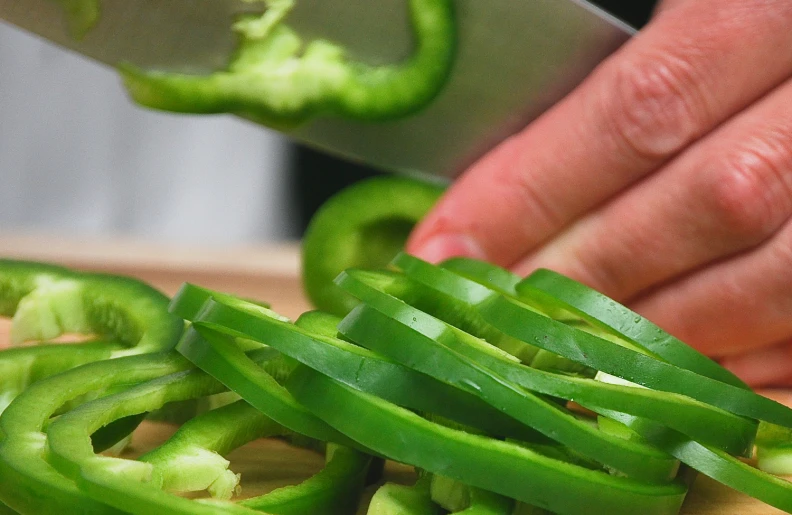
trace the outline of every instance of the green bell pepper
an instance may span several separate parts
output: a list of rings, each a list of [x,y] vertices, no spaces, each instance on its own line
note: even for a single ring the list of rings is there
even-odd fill
[[[460,331],[410,306],[367,282],[366,278],[376,273],[365,274],[355,271],[347,271],[339,277],[339,285],[365,302],[352,311],[339,325],[339,332],[351,340],[455,387],[476,395],[506,414],[581,453],[631,476],[651,481],[668,481],[676,474],[677,461],[649,446],[636,445],[600,432],[594,427],[578,419],[565,409],[509,381],[451,348],[446,342],[460,337]]]
[[[302,279],[304,289],[309,299],[316,308],[341,316],[349,312],[357,303],[355,298],[347,294],[332,282],[334,278],[344,270],[351,267],[376,268],[385,266],[402,248],[412,228],[431,208],[443,192],[441,185],[400,177],[376,177],[352,185],[323,204],[311,220],[303,239],[302,248]]]
[[[65,404],[87,394],[115,387],[124,387],[190,368],[189,362],[173,352],[127,357],[87,364],[36,382],[15,399],[0,417],[0,489],[0,500],[21,514],[66,513],[77,511],[81,513],[100,514],[119,513],[115,509],[87,497],[76,485],[53,468],[47,460],[47,436],[44,431],[51,417]]]
[[[192,113],[234,113],[263,124],[283,129],[295,126],[319,115],[339,116],[362,120],[385,120],[403,117],[421,109],[434,99],[446,82],[454,61],[456,42],[456,27],[452,0],[408,0],[410,18],[414,32],[415,50],[409,58],[396,65],[370,66],[350,60],[342,47],[325,40],[305,41],[283,21],[293,6],[293,0],[268,0],[264,15],[241,18],[233,27],[240,39],[237,52],[226,70],[206,76],[144,71],[127,64],[119,67],[132,99],[143,105],[168,111]]]
[[[609,515],[615,513],[670,514],[677,513],[686,492],[685,486],[677,482],[653,485],[586,469],[545,457],[518,445],[442,426],[376,397],[353,389],[301,364],[290,377],[285,386],[299,401],[332,425],[361,443],[394,460],[415,465],[432,472],[563,514]]]

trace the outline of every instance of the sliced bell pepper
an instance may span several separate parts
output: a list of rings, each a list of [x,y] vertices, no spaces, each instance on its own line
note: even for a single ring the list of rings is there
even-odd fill
[[[419,478],[414,485],[409,486],[392,483],[387,483],[378,488],[371,500],[366,515],[440,515],[441,511],[440,507],[432,500],[430,490],[430,480],[428,476]]]
[[[101,341],[92,341],[67,345],[59,344],[41,344],[34,347],[25,347],[6,349],[0,352],[0,415],[11,402],[28,387],[37,381],[83,364],[108,359],[125,347],[119,343],[112,343]]]
[[[383,354],[409,367],[430,375],[445,383],[472,393],[508,415],[581,453],[631,476],[651,481],[667,481],[675,476],[677,461],[649,446],[638,445],[604,434],[574,416],[563,408],[507,380],[447,346],[444,342],[459,337],[459,331],[367,283],[357,271],[347,271],[339,277],[338,283],[347,291],[359,297],[364,303],[355,308],[339,325],[339,332],[354,342]]]
[[[293,0],[267,0],[267,9],[262,16],[243,18],[233,26],[240,38],[237,52],[226,70],[206,76],[144,71],[127,64],[119,68],[133,99],[142,105],[163,110],[191,113],[235,113],[263,124],[283,129],[302,123],[317,115],[339,116],[364,120],[385,120],[406,116],[424,107],[438,94],[448,77],[454,60],[456,41],[455,17],[452,0],[408,0],[410,17],[414,32],[415,50],[409,58],[397,65],[371,66],[350,60],[342,47],[325,40],[305,41],[283,21],[293,6]]]
[[[741,416],[771,422],[792,428],[792,409],[738,386],[731,385],[654,358],[644,353],[593,335],[556,321],[538,313],[518,300],[495,296],[479,306],[480,312],[488,322],[511,336],[541,347],[590,367],[640,385],[661,391],[681,394]]]
[[[279,488],[265,495],[239,502],[238,504],[258,511],[280,515],[295,515],[329,513],[353,513],[357,510],[361,493],[372,458],[368,455],[347,447],[328,443],[326,465],[319,473],[297,485]]]
[[[115,509],[89,498],[77,488],[71,480],[67,479],[52,467],[47,460],[47,437],[43,431],[51,417],[63,405],[86,394],[117,386],[127,386],[189,368],[190,363],[174,352],[127,357],[87,364],[35,383],[16,398],[0,417],[0,489],[0,500],[19,513],[28,514],[80,512],[94,514],[119,513]]]
[[[349,267],[376,268],[383,267],[401,250],[414,225],[428,212],[443,192],[441,185],[402,177],[376,177],[352,185],[325,202],[312,219],[303,238],[302,249],[302,274],[303,286],[308,297],[316,308],[341,316],[349,312],[357,302],[353,297],[345,293],[332,282],[336,276]]]
[[[435,474],[431,476],[430,492],[433,500],[451,513],[462,515],[512,515],[516,503],[511,499],[477,488],[473,488],[452,479]]]
[[[321,333],[335,332],[338,319],[329,315],[309,315],[300,319],[296,325],[257,312],[240,309],[243,305],[238,302],[236,307],[222,302],[209,302],[194,321],[193,327],[205,341],[192,334],[179,348],[190,354],[226,353],[233,344],[230,337],[240,336],[269,344],[297,361],[304,363],[348,385],[384,398],[399,405],[424,412],[438,414],[481,429],[495,435],[531,440],[535,440],[541,436],[468,393],[463,392],[357,346]],[[313,328],[306,331],[305,324]],[[225,366],[234,366],[231,361]]]
[[[741,492],[787,512],[792,514],[792,483],[786,480],[759,470],[748,464],[721,451],[707,447],[676,432],[670,431],[644,419],[601,409],[602,414],[625,425],[637,433],[642,439],[673,455],[697,471],[737,491]]]
[[[115,420],[159,408],[166,403],[214,394],[226,388],[203,371],[188,370],[149,381],[114,395],[85,404],[59,417],[48,429],[49,461],[90,496],[127,512],[143,514],[154,513],[255,513],[254,509],[280,515],[333,510],[356,502],[366,476],[369,458],[355,451],[332,448],[328,450],[328,464],[320,474],[298,486],[280,490],[236,505],[218,500],[199,503],[167,494],[159,488],[184,484],[184,474],[190,475],[188,482],[198,481],[228,498],[236,487],[226,468],[228,463],[217,453],[229,450],[266,432],[277,432],[279,427],[246,404],[237,403],[195,419],[180,431],[171,443],[137,462],[97,456],[93,452],[89,434]],[[200,457],[187,471],[180,467],[185,449],[189,455],[197,451]],[[259,364],[262,358],[270,361],[274,353],[267,349],[251,352],[251,358]],[[226,427],[217,435],[218,423]],[[170,458],[176,458],[176,463],[168,463]]]
[[[517,445],[441,426],[376,397],[353,389],[301,364],[290,377],[285,385],[299,401],[332,425],[368,447],[395,460],[413,465],[482,488],[563,514],[578,514],[584,511],[592,515],[609,515],[613,513],[670,514],[678,512],[686,490],[684,485],[675,482],[658,485],[651,485],[586,469],[545,457]]]
[[[178,493],[209,491],[213,498],[228,500],[237,488],[239,477],[228,470],[229,462],[221,457],[248,442],[260,438],[284,434],[283,428],[244,401],[237,401],[198,416],[188,421],[162,445],[140,457],[139,461],[153,465],[151,482],[160,485],[163,490]]]
[[[756,440],[757,454],[756,452],[757,466],[759,469],[772,474],[781,475],[792,475],[792,429],[779,426],[764,422],[760,424]]]
[[[212,345],[207,345],[203,337],[195,327],[189,327],[176,349],[197,366],[220,381],[266,415],[290,430],[319,440],[333,442],[355,447],[356,444],[318,418],[296,402],[286,390],[265,370],[257,364],[236,345],[233,338],[217,338],[212,341]]]
[[[56,469],[79,487],[79,491],[93,500],[113,507],[124,512],[143,513],[254,513],[231,503],[220,500],[213,506],[174,496],[161,490],[159,484],[151,482],[154,477],[154,465],[143,462],[95,455],[90,436],[98,429],[116,420],[160,408],[168,402],[177,401],[219,393],[226,389],[223,385],[202,371],[190,367],[185,370],[156,378],[113,395],[84,404],[58,417],[47,430],[47,460]]]
[[[670,335],[645,318],[606,296],[578,282],[550,270],[542,269],[536,271],[516,286],[517,294],[524,299],[542,305],[550,304],[571,311],[590,324],[629,340],[655,354],[670,363],[708,377],[739,387],[747,389],[747,386],[732,373],[701,353]],[[543,292],[549,295],[537,295],[538,291]]]
[[[463,330],[488,341],[519,358],[525,363],[536,369],[565,372],[585,376],[592,376],[594,371],[573,361],[532,345],[503,333],[484,320],[475,308],[486,299],[499,294],[507,294],[515,277],[509,272],[494,266],[470,260],[457,260],[457,263],[470,263],[467,269],[478,277],[472,280],[444,268],[440,268],[404,253],[399,253],[393,260],[391,264],[413,280],[430,288],[437,293],[430,295],[412,295],[406,300],[421,309]],[[499,282],[503,289],[489,280]],[[470,270],[474,265],[476,270]]]
[[[457,338],[444,340],[454,349],[517,384],[532,391],[574,401],[585,406],[591,404],[612,409],[650,418],[674,428],[695,439],[734,454],[743,455],[751,453],[757,428],[756,422],[680,395],[600,382],[581,377],[554,374],[521,365],[487,350],[487,346],[468,338]],[[404,271],[406,276],[422,283],[413,283],[408,287],[390,285],[387,290],[403,291],[409,290],[414,293],[407,298],[408,303],[416,307],[439,304],[430,300],[444,294],[460,299],[470,299],[470,311],[475,311],[475,306],[498,294],[494,289],[486,292],[465,278],[403,253],[392,262]],[[450,324],[460,318],[461,311],[456,310],[438,315]],[[405,281],[404,277],[389,274],[383,281],[396,283]],[[452,324],[461,328],[465,325]]]
[[[12,342],[52,339],[67,333],[91,334],[117,341],[130,347],[129,354],[164,351],[174,347],[183,328],[183,320],[167,312],[168,299],[160,292],[137,280],[113,275],[75,272],[49,265],[0,259],[0,314],[12,317]]]

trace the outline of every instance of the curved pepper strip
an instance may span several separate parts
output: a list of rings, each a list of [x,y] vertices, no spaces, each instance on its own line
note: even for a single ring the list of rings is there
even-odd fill
[[[118,341],[130,347],[128,354],[165,351],[175,346],[183,327],[183,320],[167,312],[168,298],[148,285],[131,278],[104,274],[74,272],[55,266],[9,260],[0,260],[0,314],[12,317],[12,342],[50,339],[69,333],[91,334]]]
[[[195,492],[208,490],[213,498],[228,500],[237,488],[239,477],[227,469],[229,463],[222,457],[231,451],[255,439],[284,434],[283,428],[244,401],[237,401],[198,416],[188,421],[162,445],[139,458],[139,461],[153,465],[151,482],[160,485],[163,490],[178,493]]]
[[[0,259],[0,316],[9,317],[13,316],[21,299],[37,288],[40,284],[51,281],[55,281],[61,278],[72,276],[74,272],[60,266],[50,264],[7,259]]]
[[[613,332],[646,349],[670,363],[716,380],[745,389],[749,388],[732,373],[696,350],[670,335],[648,320],[619,303],[600,293],[578,282],[550,270],[542,269],[536,271],[516,286],[519,296],[528,301],[533,301],[540,305],[551,303],[556,307],[561,307],[576,314],[589,323],[606,331]],[[549,295],[537,296],[537,290]]]
[[[338,274],[349,267],[374,268],[384,267],[403,248],[409,234],[416,223],[428,212],[443,192],[441,185],[409,178],[388,176],[371,178],[348,187],[323,204],[312,218],[304,236],[302,246],[302,276],[304,288],[309,299],[316,308],[341,316],[345,315],[357,304],[357,300],[340,289],[333,281]]]
[[[772,474],[781,475],[788,475],[792,474],[792,429],[765,423],[759,425],[756,441],[757,454],[756,452],[757,466],[759,469]]]
[[[387,120],[406,116],[426,106],[440,92],[450,73],[455,54],[456,30],[453,2],[449,0],[408,0],[410,18],[414,32],[415,49],[412,55],[399,65],[371,66],[349,60],[343,48],[324,40],[305,41],[282,21],[292,7],[293,1],[269,0],[267,11],[260,17],[245,18],[233,26],[240,37],[239,49],[226,70],[205,77],[159,72],[144,72],[130,65],[119,67],[132,99],[143,105],[162,110],[190,113],[237,113],[260,123],[282,129],[294,126],[318,115],[338,116],[362,120]]]
[[[491,492],[471,487],[449,478],[434,474],[431,478],[430,490],[432,499],[438,504],[451,513],[462,515],[512,515],[515,507],[514,500]]]
[[[544,370],[559,371],[585,376],[593,376],[595,372],[575,362],[505,334],[486,322],[474,307],[486,299],[501,292],[500,288],[484,281],[480,275],[476,280],[469,279],[444,268],[436,267],[419,259],[404,253],[399,253],[390,264],[401,270],[412,279],[429,287],[436,291],[436,295],[409,295],[404,299],[416,307],[459,328],[491,343],[515,356],[533,368]],[[493,266],[469,261],[476,264],[476,273],[493,277],[504,286],[506,281],[512,281],[511,273]],[[495,274],[499,269],[503,274]]]
[[[74,271],[58,266],[34,262],[11,260],[0,260],[0,314],[13,317],[11,327],[12,343],[34,340],[55,338],[67,333],[79,333],[99,336],[113,342],[119,342],[128,348],[118,348],[118,343],[108,344],[106,350],[91,344],[77,344],[61,350],[53,347],[14,349],[0,351],[0,367],[5,361],[13,370],[12,375],[17,378],[15,388],[0,392],[2,409],[20,392],[19,387],[80,364],[129,355],[168,350],[175,346],[183,327],[183,320],[167,312],[168,299],[162,293],[140,281],[127,277]],[[134,429],[140,420],[129,420],[103,430],[100,440],[111,446],[122,436]]]
[[[316,330],[335,333],[338,318],[325,318],[322,323],[330,326],[318,328],[319,320],[309,314],[307,318],[314,327],[310,332],[301,326],[304,322],[294,325],[259,312],[245,310],[243,302],[236,302],[234,306],[211,300],[194,320],[193,327],[206,341],[195,337],[191,330],[188,342],[178,348],[192,354],[234,355],[232,336],[239,336],[268,344],[285,354],[357,389],[382,397],[398,405],[425,412],[438,414],[494,434],[530,441],[539,439],[541,435],[486,404],[475,396],[444,384],[402,365],[383,358],[365,349],[336,338],[324,336]]]
[[[516,296],[517,292],[516,287],[523,278],[505,269],[484,261],[468,258],[456,257],[458,258],[451,258],[440,263],[440,267],[451,271],[466,278],[509,295]]]
[[[289,434],[286,430],[244,401],[239,401],[198,416],[186,423],[167,441],[156,449],[140,457],[139,461],[154,465],[151,482],[162,485],[162,489],[173,492],[189,492],[209,490],[213,498],[228,500],[237,486],[239,477],[227,470],[228,462],[220,457],[248,442],[258,438]],[[330,513],[355,511],[349,506],[359,498],[371,457],[345,447],[331,445],[326,452],[327,464],[319,473],[297,485],[283,487],[261,496],[239,502],[243,506],[260,511],[281,515],[325,512]]]
[[[441,426],[374,396],[352,389],[304,366],[299,366],[285,385],[299,401],[339,430],[389,458],[453,478],[472,485],[564,514],[578,515],[583,511],[591,515],[610,515],[614,513],[677,514],[687,489],[679,483],[651,485],[586,469],[547,458],[517,445]]]
[[[486,343],[461,337],[445,340],[446,344],[456,351],[487,367],[504,378],[532,391],[576,402],[583,405],[592,404],[601,407],[650,418],[677,430],[696,440],[721,449],[732,454],[744,455],[752,452],[757,423],[684,396],[634,387],[608,384],[585,378],[554,374],[534,369],[504,358],[496,353],[487,352]],[[443,294],[452,295],[456,298],[465,298],[471,289],[478,290],[465,278],[403,253],[394,260],[394,264],[403,270],[407,278],[420,282],[409,286],[389,286],[384,289],[402,291],[408,289],[415,293],[406,301],[416,307],[420,307],[427,302],[420,302],[420,297],[436,297]],[[405,277],[381,274],[382,282],[404,283]],[[494,290],[477,297],[479,303],[498,294]],[[454,323],[457,312],[448,313],[445,321],[457,327],[462,327]],[[368,277],[376,277],[376,273],[368,273]]]
[[[792,513],[792,484],[788,481],[759,470],[742,461],[722,452],[693,441],[678,433],[659,428],[651,422],[627,415],[605,410],[596,410],[607,417],[622,423],[637,433],[642,439],[675,456],[681,461],[703,474],[733,489],[748,495],[789,513]]]
[[[256,513],[244,506],[280,515],[299,513],[305,507],[311,513],[340,506],[348,506],[357,496],[365,478],[369,458],[350,451],[331,449],[328,464],[323,471],[299,486],[281,490],[237,504],[211,500],[197,502],[167,494],[160,489],[168,475],[163,475],[163,462],[175,447],[177,454],[183,446],[205,450],[207,444],[222,452],[259,436],[262,430],[269,432],[276,428],[273,421],[263,421],[252,407],[238,404],[201,417],[177,436],[176,443],[138,462],[94,455],[90,442],[90,433],[115,420],[162,407],[165,403],[206,396],[225,390],[224,386],[206,373],[196,370],[187,370],[147,382],[115,395],[85,404],[58,418],[50,427],[48,433],[49,459],[62,473],[76,481],[80,488],[96,499],[104,501],[127,512],[143,514],[154,513]],[[227,486],[230,479],[224,473],[228,462],[213,452],[210,459],[202,452],[205,462],[191,471],[198,474],[206,473]],[[223,435],[205,433],[219,423],[231,424],[242,422],[226,429]],[[259,355],[271,360],[272,351],[263,352],[254,351],[252,357],[258,362]]]
[[[676,475],[677,461],[647,445],[636,445],[604,433],[579,420],[564,408],[533,394],[450,348],[444,342],[458,337],[459,331],[365,282],[357,271],[347,271],[339,277],[338,284],[364,302],[353,310],[339,325],[339,332],[354,342],[383,354],[413,369],[428,374],[445,383],[473,394],[517,420],[578,452],[631,476],[650,481],[668,481]]]
[[[297,485],[279,488],[265,495],[239,502],[238,504],[260,511],[281,515],[296,515],[328,513],[352,513],[356,511],[371,461],[370,456],[350,448],[333,444],[328,444],[326,465],[320,472]]]
[[[42,432],[50,418],[63,405],[86,394],[114,387],[127,386],[190,368],[191,364],[175,352],[127,357],[87,364],[37,382],[16,398],[0,417],[0,485],[0,500],[21,514],[71,513],[76,510],[85,514],[114,514],[118,511],[88,497],[46,461],[47,436]]]
[[[179,352],[198,367],[214,377],[266,415],[290,430],[318,440],[338,443],[354,447],[355,443],[329,426],[296,402],[292,397],[271,375],[237,347],[233,339],[216,339],[216,345],[207,345],[202,335],[198,333],[195,327],[190,326],[176,348]],[[266,313],[272,313],[265,308],[256,307]]]
[[[120,344],[101,341],[92,341],[67,345],[59,344],[41,344],[34,347],[11,348],[0,351],[0,415],[11,402],[29,386],[39,380],[46,378],[87,363],[109,359],[117,352],[125,348]]]
[[[479,310],[487,321],[509,335],[548,350],[595,369],[656,390],[681,394],[741,416],[767,421],[792,428],[792,410],[776,402],[745,389],[725,383],[654,358],[637,351],[598,337],[538,314],[520,301],[503,297],[493,297],[479,306]]]
[[[378,488],[371,500],[366,515],[440,515],[441,511],[439,506],[432,499],[430,493],[430,480],[428,476],[422,476],[413,485],[409,486],[392,483],[386,483]]]
[[[151,482],[155,466],[149,463],[95,455],[89,436],[98,429],[116,420],[161,408],[166,403],[211,395],[225,391],[225,387],[206,373],[191,368],[159,377],[133,387],[120,393],[84,404],[61,416],[50,425],[47,433],[48,461],[63,475],[76,483],[82,493],[98,502],[104,503],[124,512],[141,513],[230,513],[249,514],[254,512],[224,501],[211,502],[198,502],[174,496],[161,490],[158,484]]]

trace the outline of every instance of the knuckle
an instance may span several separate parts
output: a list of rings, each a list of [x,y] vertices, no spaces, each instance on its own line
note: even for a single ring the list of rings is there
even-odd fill
[[[697,137],[703,130],[706,120],[703,98],[696,87],[697,81],[693,67],[683,58],[668,56],[642,56],[617,64],[612,80],[604,94],[608,100],[603,104],[614,135],[618,144],[640,157],[652,161],[661,160],[680,151]]]
[[[713,177],[711,188],[712,209],[717,222],[731,237],[747,243],[757,243],[774,233],[787,218],[792,210],[792,150],[765,141],[738,147],[725,153],[716,166],[717,172]]]

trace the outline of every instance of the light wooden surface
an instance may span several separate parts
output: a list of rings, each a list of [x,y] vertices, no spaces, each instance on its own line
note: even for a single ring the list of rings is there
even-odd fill
[[[224,249],[189,248],[124,241],[73,240],[48,237],[0,236],[0,257],[43,260],[83,269],[99,270],[135,276],[149,282],[170,294],[176,291],[181,283],[187,281],[209,287],[271,302],[274,309],[292,318],[310,307],[301,293],[299,279],[299,258],[297,245]],[[254,442],[230,455],[231,469],[243,476],[243,497],[253,496],[287,484],[295,484],[321,468],[322,458],[310,452],[295,450],[278,442]],[[782,512],[717,484],[705,477],[699,477],[687,499],[681,513],[685,515],[774,515]],[[168,425],[148,424],[134,436],[133,451],[144,452],[165,439],[172,430]],[[396,466],[389,469],[391,477],[404,482],[410,477],[405,468]],[[785,391],[768,392],[782,402],[792,403],[792,393]],[[8,341],[8,322],[0,325],[0,348]]]

